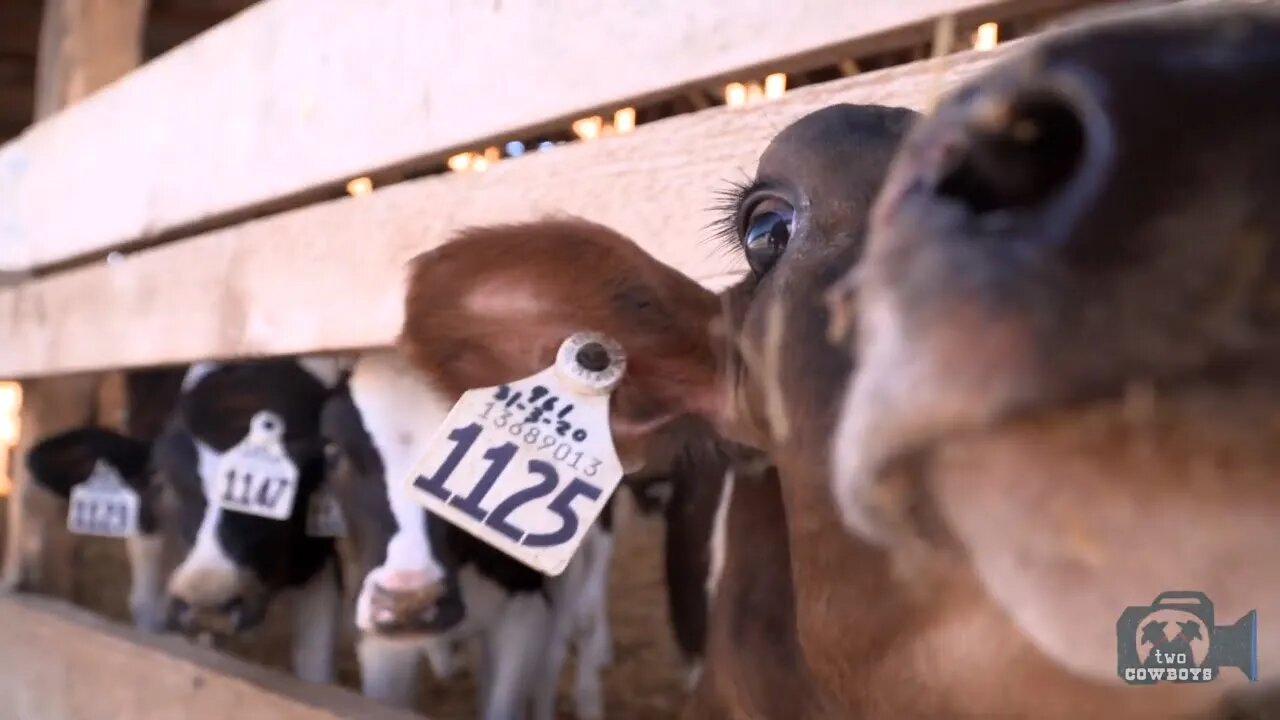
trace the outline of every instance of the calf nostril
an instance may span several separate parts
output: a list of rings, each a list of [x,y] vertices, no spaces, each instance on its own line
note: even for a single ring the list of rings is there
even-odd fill
[[[222,609],[226,616],[228,624],[233,632],[240,632],[248,628],[250,617],[246,610],[247,606],[243,598],[237,597],[226,602]]]
[[[425,570],[394,570],[381,574],[376,583],[384,590],[391,593],[412,593],[433,585],[433,576]]]
[[[1072,103],[1060,92],[1049,89],[1023,90],[1013,98],[978,97],[969,108],[965,139],[957,150],[937,187],[938,194],[965,203],[975,214],[1031,206],[1051,198],[1071,181],[1082,163],[1088,141],[1085,123]]]
[[[417,627],[433,624],[437,613],[437,603],[446,593],[445,584],[438,582],[431,582],[408,587],[390,588],[381,583],[374,583],[371,597],[372,621],[383,630],[390,630]]]
[[[191,626],[194,615],[193,608],[184,600],[175,597],[171,599],[165,613],[164,625],[167,630],[173,632],[183,632]]]

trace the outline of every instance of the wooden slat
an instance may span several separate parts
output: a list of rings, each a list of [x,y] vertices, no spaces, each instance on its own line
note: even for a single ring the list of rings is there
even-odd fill
[[[35,81],[35,117],[44,117],[72,105],[138,66],[141,58],[141,38],[148,0],[45,0]],[[8,588],[31,583],[38,575],[54,581],[45,589],[69,598],[72,586],[56,580],[63,573],[46,574],[34,567],[41,559],[54,560],[67,557],[61,553],[75,551],[63,533],[50,533],[47,524],[32,521],[27,517],[33,484],[25,462],[18,462],[14,478],[15,488],[7,507],[3,563],[0,567],[0,586]],[[38,439],[93,421],[102,378],[93,375],[49,377],[25,383],[19,421],[22,431],[12,454],[23,459]]]
[[[46,3],[41,29],[34,114],[39,121],[72,105],[136,68],[142,61],[142,34],[148,0],[51,0]]]
[[[485,173],[435,176],[391,186],[368,195],[320,204],[133,255],[122,262],[75,269],[0,292],[0,377],[44,374],[90,368],[143,365],[200,358],[290,353],[381,345],[392,341],[401,321],[403,263],[465,225],[533,219],[556,211],[576,214],[610,225],[633,237],[659,259],[699,279],[724,281],[725,273],[736,269],[730,256],[707,238],[714,189],[750,173],[761,150],[776,131],[807,111],[839,101],[925,106],[935,91],[972,74],[1009,46],[988,54],[968,53],[800,89],[777,101],[737,109],[717,108],[644,126],[632,134],[564,147],[554,152],[500,162]]]
[[[115,625],[84,610],[57,603],[29,598],[0,597],[0,705],[7,720],[100,720],[104,718],[128,718],[132,720],[239,720],[249,718],[270,718],[274,720],[413,720],[421,717],[380,705],[337,687],[308,684],[281,673],[200,648],[174,636],[143,635]]]
[[[455,2],[416,0],[267,0],[162,57],[78,107],[38,126],[0,150],[0,272],[39,268],[288,197],[380,168],[438,155],[494,137],[555,122],[562,129],[566,118],[764,64],[774,67],[854,39],[929,20],[939,14],[989,6],[993,0],[735,0],[731,2],[689,2],[685,0],[522,2]],[[1018,6],[1044,4],[1047,0],[1014,0]]]

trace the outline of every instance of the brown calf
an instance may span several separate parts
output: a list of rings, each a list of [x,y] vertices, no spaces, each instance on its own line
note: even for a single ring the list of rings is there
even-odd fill
[[[615,397],[613,421],[624,463],[640,468],[678,440],[671,419],[693,415],[744,446],[722,526],[729,542],[718,575],[707,669],[690,717],[1156,717],[1217,715],[1238,674],[1207,684],[1127,687],[1115,676],[1114,627],[1121,611],[1167,589],[1200,589],[1220,599],[1224,623],[1251,607],[1275,616],[1277,565],[1265,555],[1275,543],[1277,443],[1275,363],[1280,313],[1280,203],[1271,202],[1280,141],[1280,101],[1263,86],[1280,71],[1280,19],[1265,10],[1184,11],[1054,36],[962,91],[913,135],[878,204],[868,258],[855,283],[839,282],[862,257],[871,207],[912,114],[894,108],[838,106],[813,113],[785,129],[762,156],[755,180],[736,196],[725,228],[752,265],[753,274],[718,300],[606,228],[567,221],[473,231],[414,264],[402,342],[423,372],[454,390],[498,383],[545,368],[562,338],[581,329],[610,333],[628,352],[630,369]],[[1265,680],[1278,638],[1264,626],[1260,641]]]

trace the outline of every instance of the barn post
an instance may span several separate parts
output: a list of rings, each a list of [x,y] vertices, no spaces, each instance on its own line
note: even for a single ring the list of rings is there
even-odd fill
[[[108,387],[100,373],[90,373],[24,380],[20,437],[14,449],[13,491],[9,500],[3,567],[0,571],[0,587],[12,589],[23,584],[66,597],[71,593],[70,573],[58,570],[68,570],[74,544],[62,528],[63,517],[49,515],[49,498],[31,487],[25,465],[26,451],[41,437],[95,421],[101,393]],[[142,43],[148,0],[45,0],[37,60],[34,118],[37,122],[78,101],[136,68],[142,61]],[[109,392],[105,397],[118,397],[119,393]]]

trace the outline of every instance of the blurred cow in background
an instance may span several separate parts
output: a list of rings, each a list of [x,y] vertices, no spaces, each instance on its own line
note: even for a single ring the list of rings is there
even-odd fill
[[[361,575],[356,610],[363,689],[370,697],[409,708],[418,695],[419,658],[426,653],[438,675],[452,673],[454,645],[462,643],[474,650],[482,718],[497,719],[519,717],[532,705],[533,717],[544,720],[554,717],[556,686],[570,645],[577,649],[576,708],[578,718],[593,719],[604,715],[600,671],[611,655],[605,608],[612,539],[606,522],[596,526],[567,570],[560,577],[547,578],[425,511],[408,493],[409,474],[456,399],[430,386],[393,351],[366,354],[356,364],[346,386],[330,402],[324,413],[324,432],[332,443],[331,482],[348,519],[349,535],[358,557]]]
[[[24,544],[29,566],[46,568],[60,577],[51,579],[50,586],[65,588],[68,595],[74,583],[74,542],[64,536],[67,527],[68,501],[74,488],[90,479],[96,469],[112,473],[125,482],[139,499],[135,531],[124,537],[131,573],[128,605],[136,627],[155,631],[162,625],[163,567],[162,539],[159,526],[158,489],[152,482],[151,445],[174,410],[185,368],[149,369],[125,373],[125,393],[121,432],[101,427],[77,428],[39,440],[24,458],[32,486],[23,494],[25,515],[17,541]],[[57,552],[53,558],[40,557],[51,544],[73,552]]]
[[[163,517],[176,545],[184,551],[168,582],[167,625],[183,632],[239,633],[262,622],[270,602],[283,593],[293,602],[293,666],[299,677],[312,682],[331,682],[341,603],[340,577],[333,537],[308,534],[310,503],[324,501],[325,459],[319,428],[320,410],[341,372],[338,361],[318,357],[229,363],[207,362],[192,366],[183,380],[177,411],[166,432],[156,442],[153,459],[163,491]]]

